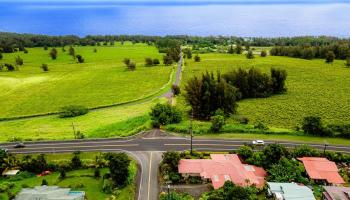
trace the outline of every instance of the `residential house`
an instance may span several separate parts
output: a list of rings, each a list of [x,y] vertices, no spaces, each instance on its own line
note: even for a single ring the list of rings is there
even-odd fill
[[[268,187],[268,192],[271,197],[272,195],[274,199],[277,200],[315,200],[315,198],[311,189],[306,186],[295,184],[297,183],[285,183],[269,182],[267,183]]]
[[[345,183],[342,177],[339,175],[337,166],[334,162],[330,161],[326,158],[316,157],[305,157],[301,158],[298,158],[298,160],[302,161],[304,165],[306,171],[310,179],[315,181],[315,182],[328,184],[329,185],[341,185]]]
[[[234,154],[210,154],[211,159],[181,159],[179,163],[178,169],[180,174],[184,176],[196,176],[200,177],[204,180],[212,183],[215,190],[223,186],[226,181],[230,181],[237,185],[243,186],[247,186],[254,185],[258,187],[263,187],[265,183],[265,178],[267,174],[263,168],[250,165],[242,163],[238,155]]]

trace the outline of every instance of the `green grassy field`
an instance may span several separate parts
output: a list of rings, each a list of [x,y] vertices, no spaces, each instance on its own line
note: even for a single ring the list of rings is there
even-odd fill
[[[46,51],[42,48],[28,48],[29,53],[25,54],[21,52],[9,54],[3,54],[4,57],[1,63],[14,63],[15,58],[18,54],[23,58],[24,64],[19,71],[12,72],[0,71],[0,108],[0,118],[46,113],[58,111],[60,107],[68,105],[80,105],[91,107],[121,103],[143,98],[158,92],[169,80],[172,67],[165,67],[162,65],[155,67],[144,67],[144,60],[146,57],[157,58],[161,60],[162,56],[154,46],[149,46],[145,44],[136,44],[126,43],[124,45],[118,44],[114,46],[88,47],[75,47],[76,54],[81,54],[85,59],[85,63],[81,64],[76,63],[68,53],[68,47],[66,47],[67,52],[62,52],[61,48],[57,48],[58,52],[57,60],[52,60],[49,56],[50,48]],[[129,58],[137,63],[137,70],[128,72],[122,62],[124,58]],[[40,67],[44,63],[48,64],[50,72],[43,72]],[[94,48],[98,49],[96,53],[92,52]]]
[[[9,181],[14,183],[15,187],[10,191],[15,193],[19,192],[23,186],[30,187],[41,185],[42,180],[46,179],[49,185],[56,185],[62,187],[67,187],[72,188],[73,191],[85,191],[87,199],[105,199],[111,195],[106,194],[101,191],[103,182],[102,178],[98,179],[93,177],[94,173],[94,169],[83,169],[81,170],[77,170],[71,171],[66,174],[66,178],[62,180],[59,179],[59,173],[57,172],[51,174],[43,177],[33,177],[15,181]],[[133,200],[135,197],[135,191],[136,187],[134,181],[136,176],[137,170],[137,164],[133,159],[129,167],[130,176],[129,177],[129,183],[125,188],[120,189],[120,193],[117,200]],[[73,154],[53,154],[47,157],[47,161],[56,161],[70,159]],[[82,160],[87,159],[92,159],[99,153],[81,153],[80,157]],[[0,193],[0,200],[8,200],[7,195],[3,193]],[[109,171],[106,168],[101,170],[101,177]],[[10,180],[0,179],[0,183]],[[84,187],[80,187],[81,183]]]
[[[325,123],[349,123],[350,119],[348,115],[350,108],[349,96],[350,92],[350,69],[345,67],[344,61],[337,60],[332,64],[327,64],[322,60],[307,60],[283,57],[275,57],[269,56],[263,59],[257,55],[255,59],[249,60],[243,55],[239,55],[217,54],[213,53],[200,55],[202,61],[198,63],[193,61],[186,60],[187,64],[183,76],[183,80],[186,81],[195,75],[199,76],[207,70],[215,72],[219,70],[223,73],[240,67],[245,68],[255,67],[269,73],[271,67],[287,69],[288,76],[286,84],[289,91],[286,94],[273,96],[268,98],[254,99],[249,99],[239,102],[238,114],[249,118],[251,124],[261,121],[271,127],[284,128],[293,128],[302,122],[303,117],[310,115],[316,115],[321,116]],[[179,99],[180,105],[182,100]]]

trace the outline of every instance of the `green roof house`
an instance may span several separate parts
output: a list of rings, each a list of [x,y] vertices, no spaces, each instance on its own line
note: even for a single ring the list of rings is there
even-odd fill
[[[315,198],[311,189],[305,186],[299,185],[295,183],[284,183],[268,182],[267,185],[268,185],[268,189],[269,195],[273,196],[275,200],[297,200],[295,199],[302,200],[315,200]]]
[[[71,189],[67,188],[60,188],[57,186],[37,186],[33,188],[26,188],[22,189],[20,193],[16,196],[15,200],[67,200],[84,200],[85,194],[85,192],[79,191],[71,191]]]

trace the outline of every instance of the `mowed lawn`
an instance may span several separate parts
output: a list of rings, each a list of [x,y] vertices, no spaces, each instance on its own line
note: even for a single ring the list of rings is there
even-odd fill
[[[113,104],[125,102],[146,97],[159,91],[169,80],[173,68],[162,65],[155,67],[144,67],[144,60],[146,57],[157,58],[161,61],[162,55],[158,51],[156,47],[145,44],[132,44],[127,42],[123,45],[118,43],[114,46],[97,46],[75,47],[75,53],[83,56],[86,63],[78,64],[68,53],[69,47],[65,46],[66,52],[62,52],[62,48],[57,48],[58,52],[57,60],[52,60],[49,55],[51,48],[46,51],[42,48],[28,48],[29,53],[25,54],[21,52],[9,54],[3,54],[4,58],[0,63],[10,63],[14,64],[15,58],[18,54],[24,61],[24,65],[19,67],[21,70],[13,72],[0,71],[0,118],[46,113],[58,111],[62,106],[71,105],[82,105],[88,107],[93,107]],[[124,58],[129,58],[137,63],[136,71],[128,71],[122,62]],[[44,63],[48,64],[49,72],[43,72],[40,66]],[[96,53],[93,52],[94,48],[98,49]]]
[[[238,114],[249,118],[251,124],[261,121],[272,127],[289,128],[293,128],[298,124],[300,124],[305,116],[314,115],[320,116],[327,123],[350,123],[349,112],[350,114],[350,69],[344,66],[345,61],[337,60],[332,64],[327,64],[322,60],[307,60],[283,57],[275,57],[269,56],[263,59],[257,55],[255,59],[249,60],[243,55],[214,54],[204,54],[200,55],[202,61],[197,63],[192,61],[186,60],[187,64],[183,76],[185,82],[195,75],[200,76],[203,72],[207,71],[216,73],[218,69],[223,73],[241,67],[247,69],[254,67],[260,69],[265,72],[270,73],[270,67],[281,68],[287,70],[288,76],[286,84],[288,89],[288,93],[281,95],[276,95],[268,98],[254,99],[250,99],[239,102]]]

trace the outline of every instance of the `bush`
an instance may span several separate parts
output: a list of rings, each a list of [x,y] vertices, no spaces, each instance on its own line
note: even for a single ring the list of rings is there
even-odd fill
[[[328,63],[332,63],[334,61],[335,57],[335,55],[333,51],[328,51],[326,54],[326,61],[324,62]]]
[[[179,111],[174,107],[168,104],[161,104],[159,103],[155,105],[151,110],[150,116],[151,116],[153,126],[155,127],[159,127],[160,125],[164,125],[181,122],[182,119],[181,112]]]
[[[349,56],[346,60],[346,66],[349,67],[350,67],[350,58]],[[0,60],[1,60],[1,59],[0,58]]]
[[[253,156],[254,151],[253,150],[250,146],[244,145],[240,147],[237,152],[241,157],[245,160]]]
[[[84,63],[84,58],[80,55],[76,55],[77,61],[79,63]]]
[[[254,125],[255,130],[256,129],[263,130],[264,131],[269,129],[268,126],[263,123],[263,122],[260,121],[258,122]]]
[[[49,71],[48,65],[46,64],[42,64],[41,69],[42,67],[42,70],[46,72],[47,71]]]
[[[43,179],[41,185],[43,186],[47,186],[48,184],[47,180],[45,179]]]
[[[93,51],[95,53],[97,53],[97,48],[94,48]]]
[[[324,135],[324,130],[323,125],[321,119],[321,117],[315,116],[307,116],[309,117],[305,117],[303,121],[302,126],[303,131],[307,134],[314,135]]]
[[[197,54],[196,56],[195,54],[194,61],[196,62],[200,62],[201,60],[200,56]]]
[[[18,55],[15,59],[16,66],[17,65],[22,66],[24,63],[23,59],[19,56]]]
[[[246,55],[247,58],[250,59],[254,59],[254,55],[252,50],[249,50],[247,54]]]
[[[100,172],[99,168],[95,168],[94,173],[94,177],[96,178],[100,178],[101,175]]]
[[[174,95],[175,96],[179,95],[181,93],[180,88],[178,85],[173,84],[172,87],[172,91]]]
[[[28,50],[26,49],[24,49],[24,53],[27,54],[28,54]]]
[[[153,65],[159,65],[160,63],[159,59],[155,59],[157,58],[153,59]]]
[[[81,161],[79,156],[80,152],[75,152],[74,151],[73,156],[71,160],[71,164],[70,164],[72,169],[78,169],[82,168],[82,161]]]
[[[223,115],[216,115],[212,117],[211,118],[211,124],[212,122],[210,130],[216,133],[221,131],[223,127],[225,124],[225,119]]]
[[[266,57],[267,55],[267,54],[266,50],[262,50],[260,54],[261,57]]]
[[[150,58],[145,58],[145,66],[149,67],[152,66],[153,66],[153,60]]]
[[[6,67],[8,71],[15,71],[16,68],[11,64],[6,63],[5,62],[4,67]]]
[[[171,56],[169,55],[164,55],[163,57],[163,61],[164,65],[168,66],[173,64],[174,61],[173,60]]]
[[[123,61],[123,62],[126,66],[128,70],[132,71],[136,69],[136,63],[135,63],[128,58],[125,58]]]
[[[61,108],[61,111],[59,117],[61,118],[65,118],[78,116],[87,114],[89,110],[85,107],[81,106],[77,106],[71,105],[73,106],[66,106]]]
[[[0,60],[4,59],[3,58],[3,56],[1,52],[0,53]]]
[[[73,57],[74,59],[75,57],[75,49],[71,46],[70,45],[69,51],[69,55]]]
[[[57,51],[54,47],[50,52],[49,54],[52,59],[52,60],[56,60],[58,52]]]
[[[66,172],[65,168],[61,167],[59,170],[59,178],[62,179],[66,178]]]

